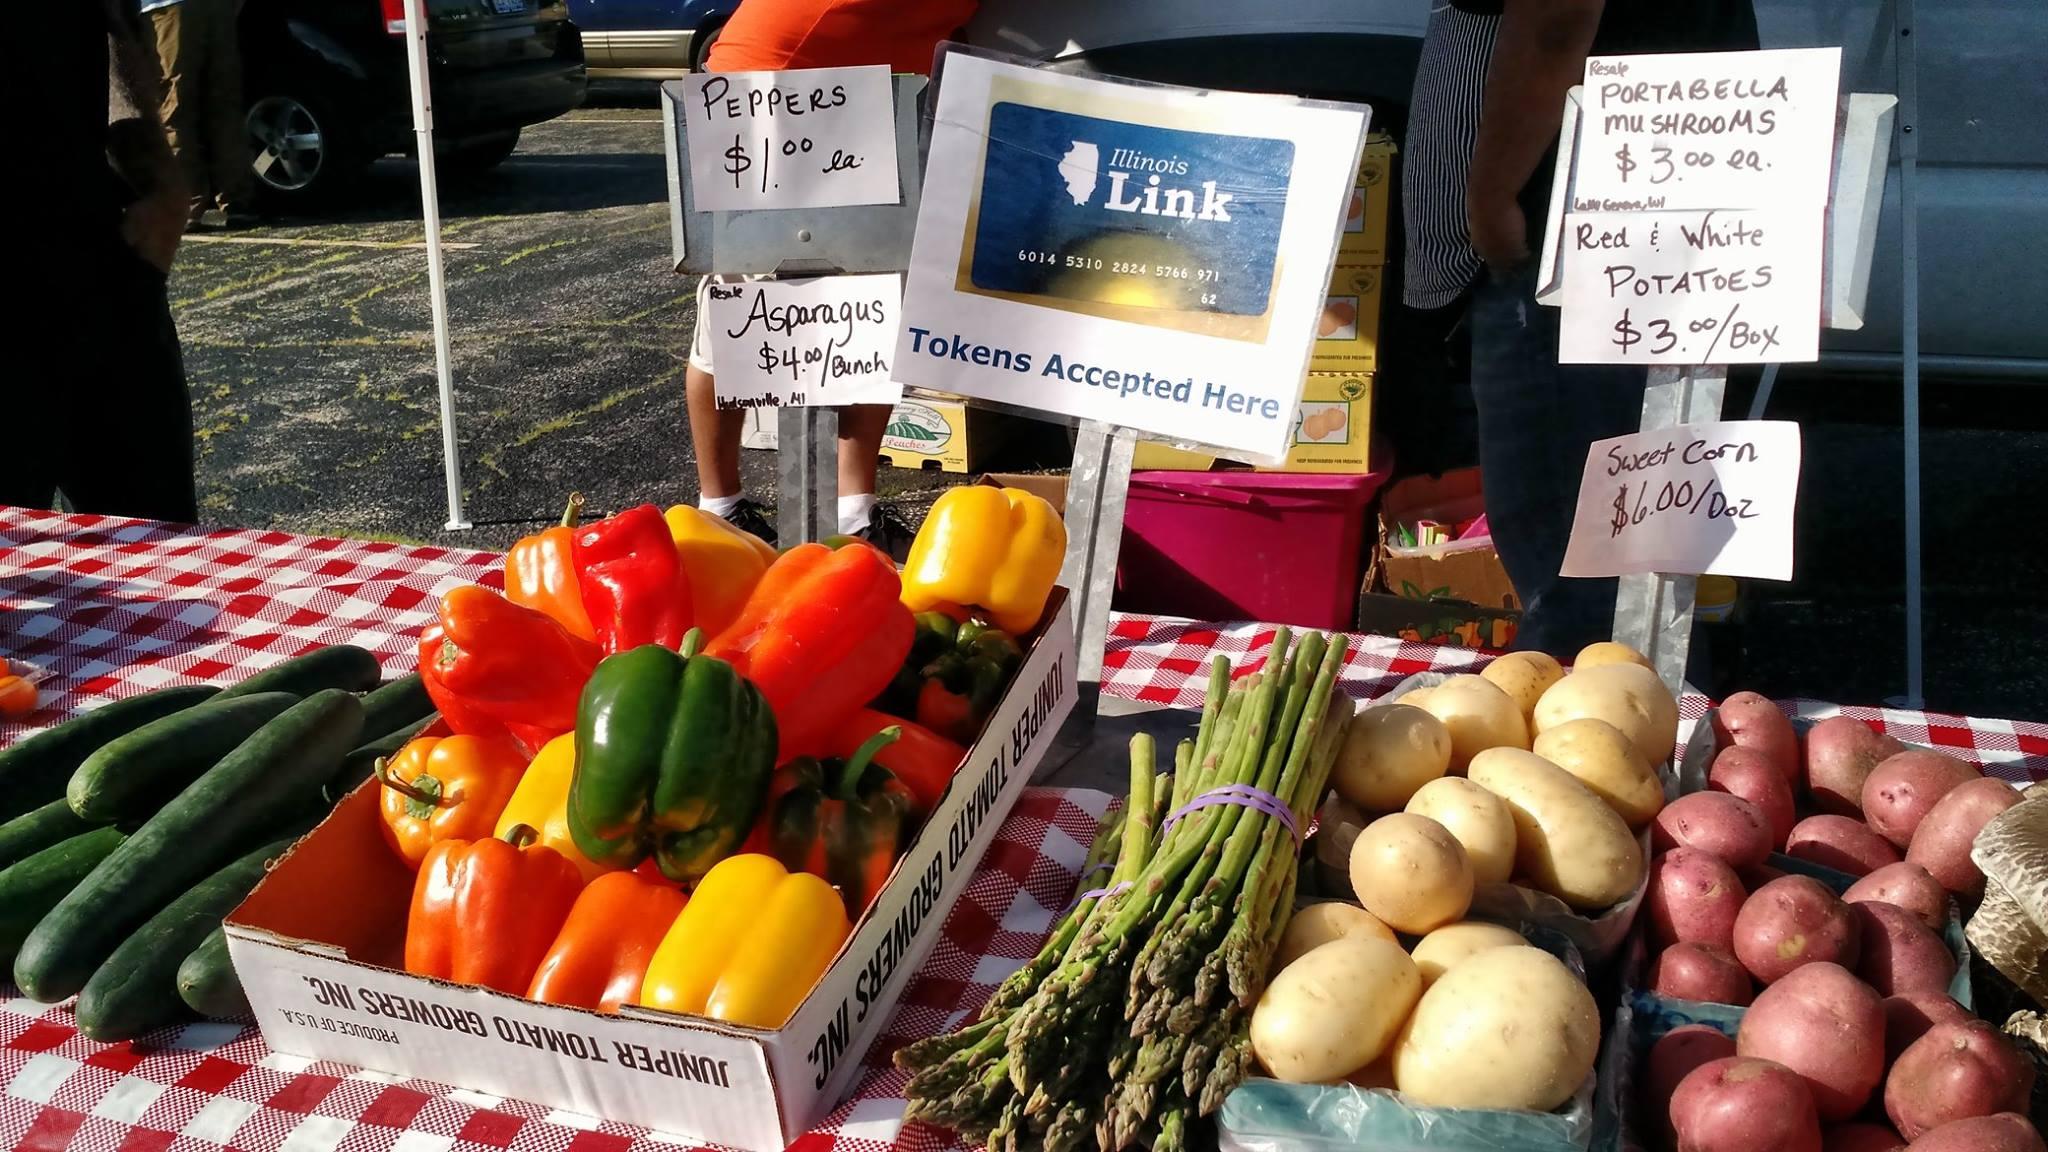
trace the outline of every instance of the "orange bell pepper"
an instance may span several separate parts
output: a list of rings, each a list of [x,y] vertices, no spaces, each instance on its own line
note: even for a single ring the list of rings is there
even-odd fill
[[[635,872],[614,872],[599,877],[582,891],[534,977],[526,998],[536,1001],[614,1013],[621,1004],[638,1002],[642,982],[653,955],[689,898],[659,877],[650,879]]]
[[[459,734],[492,735],[507,731],[535,751],[554,736],[574,728],[581,689],[602,656],[596,645],[575,636],[549,615],[512,603],[486,587],[463,584],[442,596],[437,621],[422,633],[419,670],[427,692],[451,728]]]
[[[7,674],[0,676],[0,717],[15,719],[26,717],[35,711],[39,700],[38,688],[34,682],[22,676]]]
[[[401,858],[417,869],[433,844],[442,840],[470,840],[488,837],[525,771],[526,761],[511,745],[493,738],[457,735],[444,738],[424,736],[411,740],[391,759],[377,762],[375,772],[382,786],[380,806],[384,836]]]
[[[774,712],[779,734],[779,760],[824,753],[830,732],[888,687],[911,648],[916,627],[911,612],[901,603],[901,583],[889,558],[872,547],[829,548],[816,542],[791,548],[766,570],[736,621],[707,646],[706,654],[730,663],[760,690]]]
[[[582,493],[571,493],[561,523],[516,542],[506,555],[504,569],[505,595],[511,602],[546,613],[574,635],[586,641],[596,642],[596,633],[585,608],[579,586],[579,573],[573,561],[572,541],[584,501]]]
[[[403,965],[409,973],[460,983],[479,985],[517,996],[524,993],[584,886],[576,867],[550,848],[533,844],[534,830],[520,825],[506,839],[444,840],[432,846],[421,864],[409,910]]]

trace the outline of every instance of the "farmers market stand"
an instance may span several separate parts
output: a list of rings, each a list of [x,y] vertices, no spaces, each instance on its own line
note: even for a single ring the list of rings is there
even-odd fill
[[[496,554],[0,508],[0,654],[49,671],[38,727],[89,704],[184,679],[224,679],[253,672],[316,644],[359,643],[377,652],[394,672],[411,664],[417,632],[439,591],[464,582],[498,583]],[[630,1126],[467,1091],[272,1053],[253,1026],[203,1021],[156,1032],[131,1043],[103,1046],[77,1036],[69,1008],[28,1002],[9,986],[0,1009],[0,1148],[183,1148],[400,1150],[518,1148],[588,1151],[676,1147],[681,1142]],[[1243,665],[1264,653],[1271,628],[1125,615],[1112,617],[1102,667],[1103,714],[1084,744],[1048,759],[986,855],[931,956],[900,1000],[851,1095],[799,1147],[946,1149],[954,1145],[945,1131],[900,1124],[904,1075],[886,1066],[894,1047],[954,1025],[976,1009],[1001,977],[1027,960],[1067,900],[1097,818],[1119,790],[1129,732],[1191,730],[1203,687],[1198,670],[1212,652]],[[2048,725],[1893,710],[1845,709],[1904,741],[1935,745],[2012,781],[2048,778]],[[1357,636],[1345,666],[1343,685],[1353,698],[1376,698],[1417,672],[1471,670],[1487,661],[1483,653]],[[1688,724],[1705,715],[1707,700],[1693,695],[1681,703]],[[1831,715],[1833,706],[1796,700],[1800,716]]]

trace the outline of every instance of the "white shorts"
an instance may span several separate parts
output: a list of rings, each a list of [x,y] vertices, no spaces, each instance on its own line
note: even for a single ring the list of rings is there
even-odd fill
[[[709,286],[714,283],[720,284],[757,281],[773,278],[766,274],[715,274],[700,278],[696,291],[695,321],[688,356],[688,365],[708,375],[715,374],[708,332],[707,307]]]

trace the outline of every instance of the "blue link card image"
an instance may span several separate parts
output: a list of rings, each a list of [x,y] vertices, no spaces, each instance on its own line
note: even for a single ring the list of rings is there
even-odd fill
[[[969,215],[958,290],[1160,327],[1262,342],[1281,265],[1279,245],[1295,151],[1291,140],[1214,133],[1129,122],[995,99],[990,110],[981,181]]]

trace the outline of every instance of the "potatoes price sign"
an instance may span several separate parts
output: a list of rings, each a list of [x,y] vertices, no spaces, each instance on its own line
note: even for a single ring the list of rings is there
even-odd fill
[[[1587,456],[1571,540],[1560,573],[1566,576],[1605,576],[1649,572],[1791,578],[1793,517],[1801,456],[1799,429],[1795,422],[1727,421],[1659,429],[1593,443]]]
[[[687,118],[688,166],[695,206],[700,211],[806,208],[899,203],[893,96],[887,67],[868,67],[698,74],[688,78],[680,112]]]

